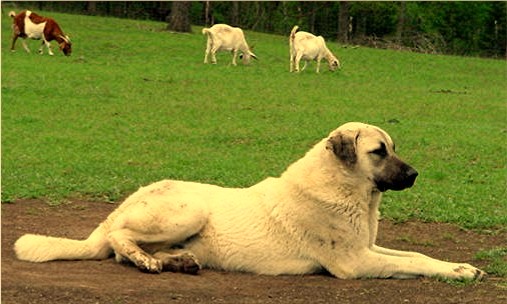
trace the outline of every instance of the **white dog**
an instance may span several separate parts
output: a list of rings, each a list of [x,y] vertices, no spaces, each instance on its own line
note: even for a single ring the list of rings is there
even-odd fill
[[[375,245],[378,221],[378,209],[382,193],[387,190],[401,190],[413,185],[418,173],[395,155],[393,141],[387,133],[376,127],[360,123],[347,123],[316,144],[304,157],[294,163],[278,178],[268,178],[249,188],[233,189],[198,183],[167,180],[158,182],[140,189],[128,198],[84,241],[27,234],[23,236],[15,243],[15,251],[19,259],[36,262],[53,260],[106,259],[114,252],[118,261],[128,260],[144,271],[157,273],[165,270],[195,273],[202,267],[275,275],[312,273],[325,269],[338,278],[413,278],[419,276],[437,276],[454,279],[478,279],[485,273],[470,265],[440,261],[418,253],[392,250]]]

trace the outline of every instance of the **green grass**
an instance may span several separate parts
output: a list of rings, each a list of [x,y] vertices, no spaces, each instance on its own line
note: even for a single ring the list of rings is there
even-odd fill
[[[475,258],[479,260],[484,260],[488,262],[488,266],[484,270],[489,274],[503,277],[507,277],[507,247],[497,247],[499,248],[494,248],[490,250],[485,250],[481,251],[476,254]]]
[[[289,74],[287,38],[246,31],[246,36],[260,60],[249,66],[230,66],[230,53],[219,53],[217,65],[203,65],[205,39],[197,26],[192,34],[177,34],[164,31],[165,23],[40,12],[56,18],[74,43],[73,55],[68,58],[58,51],[54,57],[37,55],[38,41],[28,41],[33,53],[25,54],[19,42],[15,53],[9,52],[10,20],[6,15],[10,8],[3,8],[2,26],[2,203],[22,198],[41,198],[52,201],[83,197],[103,201],[118,201],[141,186],[165,178],[199,181],[234,187],[248,186],[268,176],[277,176],[291,163],[302,156],[315,143],[344,122],[361,121],[377,125],[389,132],[396,142],[398,153],[421,172],[414,188],[401,192],[387,192],[381,209],[385,216],[399,221],[414,219],[449,222],[470,228],[503,227],[507,226],[506,177],[507,101],[505,61],[358,48],[348,48],[332,43],[327,44],[342,60],[343,70],[333,73],[323,69],[319,76],[313,63],[301,74]]]

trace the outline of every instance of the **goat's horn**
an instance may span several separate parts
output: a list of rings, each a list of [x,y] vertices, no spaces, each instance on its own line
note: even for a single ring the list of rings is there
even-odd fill
[[[61,37],[66,43],[70,43],[70,38],[67,36],[60,35],[60,39]]]

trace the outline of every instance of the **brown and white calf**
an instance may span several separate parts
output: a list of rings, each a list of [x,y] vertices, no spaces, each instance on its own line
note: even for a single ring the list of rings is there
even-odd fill
[[[248,64],[251,58],[257,59],[256,55],[252,52],[245,39],[244,34],[241,28],[231,26],[224,24],[217,24],[211,27],[202,29],[202,33],[208,36],[204,63],[208,63],[208,56],[211,56],[211,63],[216,64],[216,57],[215,55],[217,51],[231,51],[233,56],[231,64],[236,65],[236,59],[239,51],[242,53],[242,59],[244,64]]]
[[[320,62],[323,58],[327,60],[330,71],[333,71],[340,68],[340,62],[327,47],[324,38],[321,36],[316,36],[310,33],[302,31],[297,32],[299,27],[297,25],[293,27],[289,38],[290,50],[290,72],[294,71],[299,72],[299,64],[301,59],[305,60],[305,64],[301,70],[305,69],[308,61],[313,60],[317,60],[317,67],[316,72],[319,73],[320,69]]]
[[[30,51],[24,39],[28,38],[36,40],[42,39],[42,44],[39,50],[39,54],[43,54],[43,45],[46,45],[49,55],[54,55],[51,49],[50,41],[56,40],[58,42],[60,50],[68,57],[71,53],[72,49],[71,48],[72,45],[69,37],[64,34],[60,27],[54,19],[41,16],[34,13],[28,10],[26,10],[16,14],[13,10],[8,14],[13,20],[13,26],[12,24],[13,34],[11,47],[11,51],[14,51],[16,41],[19,37],[23,38],[22,43],[24,48],[28,53]]]

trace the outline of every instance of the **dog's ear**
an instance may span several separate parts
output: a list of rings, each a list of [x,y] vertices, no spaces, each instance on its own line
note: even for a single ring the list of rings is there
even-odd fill
[[[350,134],[345,134],[341,132],[329,138],[327,142],[326,149],[331,150],[335,155],[339,159],[343,162],[348,166],[352,166],[356,163],[357,159],[356,150],[356,145],[358,134],[354,135]]]

